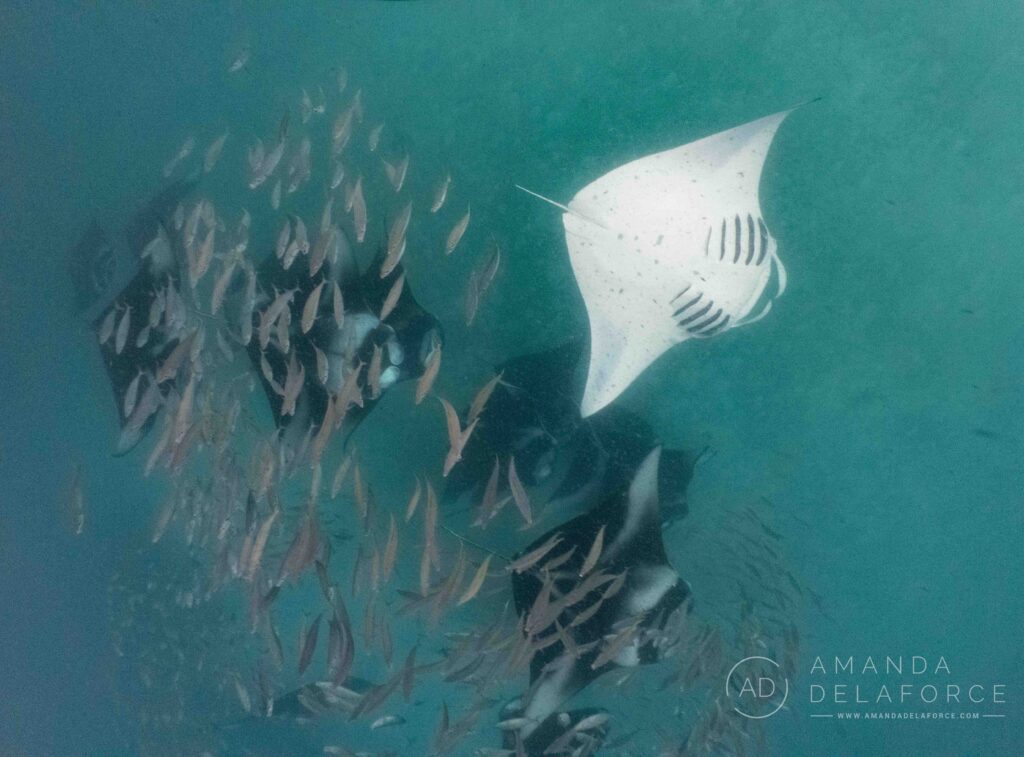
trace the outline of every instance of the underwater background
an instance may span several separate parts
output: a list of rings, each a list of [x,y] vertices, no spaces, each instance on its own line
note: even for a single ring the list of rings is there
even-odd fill
[[[189,676],[187,718],[154,734],[139,723],[145,700],[131,664],[114,650],[110,637],[133,611],[141,624],[174,625],[179,649],[211,644],[235,655],[249,636],[243,610],[151,613],[144,599],[189,569],[178,531],[151,546],[152,525],[169,485],[163,476],[141,477],[145,451],[112,458],[118,418],[91,330],[73,309],[66,253],[94,217],[116,235],[136,208],[161,185],[160,169],[190,133],[202,144],[230,127],[223,164],[243,165],[243,144],[274,130],[283,109],[342,64],[377,118],[394,127],[413,160],[408,179],[426,193],[447,167],[456,177],[459,203],[472,203],[476,250],[493,234],[503,243],[505,267],[471,331],[462,321],[463,281],[477,261],[468,254],[414,263],[418,299],[444,323],[448,343],[443,384],[466,401],[499,361],[588,333],[557,212],[513,188],[517,182],[562,200],[609,167],[802,103],[778,131],[761,180],[761,203],[791,277],[789,289],[764,321],[713,340],[688,342],[657,361],[618,401],[644,418],[667,445],[715,451],[698,469],[688,495],[693,524],[737,503],[762,502],[793,569],[821,600],[800,609],[801,653],[787,708],[765,722],[765,754],[1019,754],[1024,748],[1024,566],[1024,317],[1023,253],[1024,9],[1020,3],[763,2],[572,2],[98,3],[0,1],[0,687],[0,751],[4,754],[319,754],[325,743],[426,755],[441,705],[462,695],[422,683],[403,727],[370,732],[364,722],[307,727],[228,721],[234,692]],[[811,718],[812,663],[869,656],[944,657],[955,683],[1005,684],[1005,704],[984,706],[999,719],[854,722]],[[439,414],[409,413],[409,396],[389,397],[359,432],[360,452],[380,479],[445,451]],[[655,685],[643,695],[587,692],[613,710],[619,732],[643,730],[614,754],[657,754],[656,730],[684,741],[689,724]],[[695,605],[715,602],[720,586],[701,572],[715,552],[679,525],[665,534],[669,557],[694,589]],[[73,463],[84,469],[88,527],[76,538],[61,524],[60,499]],[[498,743],[491,712],[456,755]],[[297,597],[274,609],[294,638],[304,611]],[[232,56],[249,47],[247,69],[228,76]],[[404,503],[404,488],[382,484],[378,497]],[[115,587],[127,583],[138,600],[126,605]],[[239,179],[237,207],[253,202]],[[398,648],[414,644],[420,631],[411,629]]]

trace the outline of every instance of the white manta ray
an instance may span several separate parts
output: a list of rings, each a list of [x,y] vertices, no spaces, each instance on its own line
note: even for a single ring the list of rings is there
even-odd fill
[[[762,318],[786,287],[786,274],[759,207],[758,188],[766,154],[787,110],[620,166],[581,189],[566,206],[519,187],[562,209],[570,261],[588,313],[591,333],[590,364],[580,411],[585,418],[609,404],[667,349],[691,338],[706,338]]]

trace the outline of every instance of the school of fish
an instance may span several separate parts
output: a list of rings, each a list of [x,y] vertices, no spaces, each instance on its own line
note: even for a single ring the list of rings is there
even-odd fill
[[[146,476],[162,476],[168,493],[154,511],[148,541],[110,582],[113,647],[136,681],[140,738],[154,751],[219,755],[227,750],[219,723],[243,729],[251,719],[344,722],[344,737],[322,743],[323,754],[445,754],[524,755],[521,716],[501,716],[501,703],[522,693],[532,657],[545,645],[558,643],[580,655],[573,633],[621,589],[626,578],[600,568],[611,538],[602,527],[586,551],[572,592],[558,597],[551,578],[568,559],[558,533],[534,550],[510,558],[484,544],[525,544],[540,523],[558,520],[512,456],[495,462],[481,499],[468,517],[447,511],[438,495],[483,420],[501,373],[466,389],[443,378],[441,345],[431,353],[409,393],[396,397],[406,413],[426,416],[447,442],[432,466],[407,477],[402,498],[385,500],[376,493],[409,474],[394,461],[387,486],[370,474],[390,463],[364,459],[350,437],[350,417],[387,391],[388,349],[376,345],[366,363],[353,359],[340,378],[332,374],[332,354],[312,337],[324,320],[340,333],[354,316],[330,270],[344,265],[348,239],[358,254],[379,247],[380,280],[417,256],[440,268],[451,255],[478,255],[461,302],[440,315],[473,326],[500,276],[505,253],[497,235],[476,228],[478,213],[449,170],[424,182],[416,157],[389,139],[397,128],[373,116],[370,99],[339,66],[328,79],[298,88],[291,114],[270,114],[277,128],[244,144],[244,130],[232,125],[184,139],[157,174],[203,176],[240,169],[236,195],[215,199],[198,183],[139,256],[147,263],[182,275],[161,275],[145,306],[116,299],[98,327],[98,343],[115,354],[150,347],[156,363],[135,369],[118,411],[122,424],[115,448],[126,453],[152,426],[154,433],[132,464]],[[801,639],[796,621],[807,598],[820,603],[787,566],[782,536],[770,528],[761,503],[724,512],[702,527],[701,548],[684,560],[689,575],[709,577],[720,600],[702,604],[704,594],[658,632],[628,625],[599,641],[595,669],[608,664],[643,633],[665,654],[656,669],[618,668],[599,685],[644,703],[646,726],[618,714],[611,694],[607,711],[564,720],[545,754],[754,754],[765,736],[761,722],[732,717],[719,683],[736,653],[769,653],[792,673]],[[260,373],[278,397],[280,417],[295,417],[313,380],[327,389],[326,407],[296,443],[258,415],[257,374],[246,369],[246,349],[258,345]],[[75,465],[65,497],[65,518],[76,537],[91,528],[85,472]],[[268,251],[283,270],[310,277],[312,292],[301,298],[298,289],[263,291],[256,273]],[[509,577],[526,572],[544,579],[546,589],[529,612],[517,617],[509,598]],[[410,282],[404,271],[391,283],[376,318],[386,325]],[[254,69],[248,47],[225,68],[232,77]],[[190,555],[181,570],[168,570],[169,541]],[[300,215],[297,196],[318,198],[319,212]],[[574,605],[580,610],[571,624],[559,622],[563,610]],[[407,733],[426,718],[435,724],[429,733]],[[301,359],[306,348],[315,354],[315,371]],[[249,245],[257,237],[270,240],[265,250]],[[196,693],[214,691],[215,706]]]

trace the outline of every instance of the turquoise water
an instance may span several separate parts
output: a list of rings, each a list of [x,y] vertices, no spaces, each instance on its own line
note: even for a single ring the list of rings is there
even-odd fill
[[[445,701],[457,720],[472,700],[466,689],[425,673],[411,705],[395,704],[406,725],[377,731],[342,718],[307,726],[245,720],[229,679],[195,670],[200,655],[214,669],[252,673],[264,641],[248,633],[245,592],[234,586],[192,613],[172,601],[199,571],[177,525],[154,547],[149,533],[170,487],[167,475],[141,476],[148,446],[124,458],[111,457],[118,421],[92,333],[71,309],[66,254],[94,216],[114,237],[161,182],[160,169],[191,133],[199,147],[231,128],[222,163],[202,185],[233,222],[244,204],[257,220],[271,215],[265,190],[254,200],[242,181],[245,146],[273,134],[285,106],[295,127],[301,88],[332,87],[335,67],[345,66],[369,113],[411,157],[407,191],[427,196],[446,169],[454,175],[450,213],[470,202],[474,219],[461,250],[409,258],[417,298],[444,323],[447,339],[440,391],[466,404],[497,362],[586,334],[586,316],[572,277],[558,214],[512,188],[518,182],[563,200],[609,167],[811,100],[783,123],[766,164],[760,200],[790,274],[790,288],[765,321],[712,340],[689,342],[663,357],[619,399],[672,447],[714,449],[690,484],[690,518],[665,533],[669,557],[694,589],[696,612],[728,629],[741,597],[726,576],[734,559],[711,537],[722,514],[752,503],[781,538],[786,564],[817,597],[790,612],[802,640],[787,707],[764,722],[765,744],[745,743],[748,754],[1017,754],[1022,745],[1022,512],[1024,277],[1018,230],[1024,217],[1019,156],[1024,137],[1020,4],[770,3],[329,3],[280,6],[4,2],[0,7],[0,342],[5,369],[0,419],[0,750],[7,754],[319,754],[324,745],[427,754]],[[950,670],[896,682],[1005,686],[1005,703],[986,702],[976,710],[1002,718],[852,722],[810,717],[843,709],[810,702],[815,658],[854,657],[858,674],[828,679],[872,691],[895,677],[861,672],[868,656],[945,658]],[[406,386],[387,397],[360,430],[357,443],[379,502],[401,513],[413,475],[446,451],[440,411],[414,408]],[[658,689],[668,670],[653,666],[620,689],[595,685],[579,698],[611,709],[614,736],[641,729],[618,753],[649,754],[686,739],[699,708],[721,684],[707,679],[692,693]],[[502,606],[497,596],[446,615],[439,629],[406,617],[394,619],[396,666],[414,643],[429,662],[444,643],[441,632],[474,628]],[[309,575],[273,608],[289,656],[281,690],[296,686],[293,648],[304,619],[320,611]],[[490,234],[504,247],[504,268],[471,330],[462,321],[464,281],[480,262]],[[75,538],[60,523],[62,491],[74,461],[86,472],[87,530]],[[499,744],[496,702],[453,755]],[[415,587],[419,545],[410,539],[400,554],[398,586]],[[893,712],[960,712],[971,707],[903,704]],[[489,542],[511,551],[525,543],[512,527]],[[252,50],[246,70],[228,75],[228,65],[245,46]],[[321,200],[311,189],[301,211],[314,220]],[[422,231],[437,247],[448,229],[439,222]],[[378,661],[366,661],[362,676],[384,677]],[[500,692],[506,699],[525,687],[524,675]],[[171,724],[152,725],[165,710],[176,713]],[[384,606],[397,612],[393,585]]]

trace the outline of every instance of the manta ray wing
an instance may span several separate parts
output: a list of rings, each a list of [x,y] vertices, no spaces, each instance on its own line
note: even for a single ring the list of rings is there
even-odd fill
[[[608,576],[625,576],[621,590],[606,600],[601,599],[595,612],[576,626],[576,617],[602,595],[603,587],[596,588],[590,596],[564,609],[560,617],[561,626],[573,638],[578,649],[587,648],[578,655],[560,641],[538,648],[531,661],[531,687],[521,710],[527,722],[519,733],[526,739],[573,694],[587,686],[612,667],[594,665],[603,643],[628,624],[635,623],[646,631],[658,632],[689,595],[689,588],[671,565],[665,551],[659,507],[659,474],[661,447],[656,447],[638,464],[627,491],[613,495],[600,505],[556,528],[563,538],[557,549],[572,550],[571,556],[560,568],[565,576],[580,576],[582,565],[600,530],[605,544],[595,567]],[[512,585],[517,614],[522,618],[528,616],[543,586],[537,570],[512,575]],[[661,655],[650,642],[637,637],[608,660],[613,666],[626,667],[657,662]],[[583,578],[555,578],[555,587],[560,597],[572,590]],[[552,535],[553,529],[522,550],[526,554]]]
[[[591,356],[581,411],[584,418],[603,408],[631,384],[656,359],[674,345],[691,338],[712,336],[746,322],[757,304],[759,314],[766,312],[762,297],[774,275],[778,283],[774,297],[781,293],[785,275],[777,256],[776,245],[762,217],[757,191],[765,158],[778,127],[790,111],[784,111],[679,147],[641,158],[616,168],[583,188],[570,201],[563,218],[571,264],[588,312],[591,329]]]

